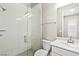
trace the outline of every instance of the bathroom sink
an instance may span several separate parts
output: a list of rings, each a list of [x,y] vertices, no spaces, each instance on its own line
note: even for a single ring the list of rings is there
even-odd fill
[[[76,42],[72,43],[62,42],[64,41],[60,42],[61,43],[68,46],[72,47],[79,48],[79,43]]]
[[[64,49],[69,51],[74,52],[79,54],[79,42],[75,41],[73,42],[75,43],[68,43],[67,40],[62,39],[64,40],[61,39],[59,40],[57,40],[51,43],[53,47],[58,47],[56,48]]]

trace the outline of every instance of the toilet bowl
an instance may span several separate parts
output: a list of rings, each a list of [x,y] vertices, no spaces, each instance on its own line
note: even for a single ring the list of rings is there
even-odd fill
[[[34,56],[47,56],[50,49],[50,41],[44,40],[43,41],[43,49],[41,49],[37,50],[34,54]]]
[[[49,52],[43,49],[40,49],[36,51],[34,56],[47,56],[48,53]]]

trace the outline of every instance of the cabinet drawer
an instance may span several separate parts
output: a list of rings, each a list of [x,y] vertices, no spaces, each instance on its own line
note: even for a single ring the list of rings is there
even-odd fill
[[[62,48],[57,47],[53,46],[52,49],[53,53],[56,53],[63,56],[79,56],[79,54],[78,54],[74,52],[69,51]]]

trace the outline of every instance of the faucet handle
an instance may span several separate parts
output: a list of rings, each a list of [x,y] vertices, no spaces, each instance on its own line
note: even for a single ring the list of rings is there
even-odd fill
[[[72,38],[72,36],[69,37]]]
[[[74,40],[72,40],[72,36],[71,35],[69,40],[66,41],[69,43],[74,43]]]
[[[72,36],[69,36],[69,40],[73,39],[72,38]]]

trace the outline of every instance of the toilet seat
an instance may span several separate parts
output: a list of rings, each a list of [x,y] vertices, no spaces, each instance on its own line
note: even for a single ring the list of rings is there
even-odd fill
[[[39,50],[35,52],[34,56],[47,56],[48,55],[48,51],[47,51],[43,49],[39,49]]]

